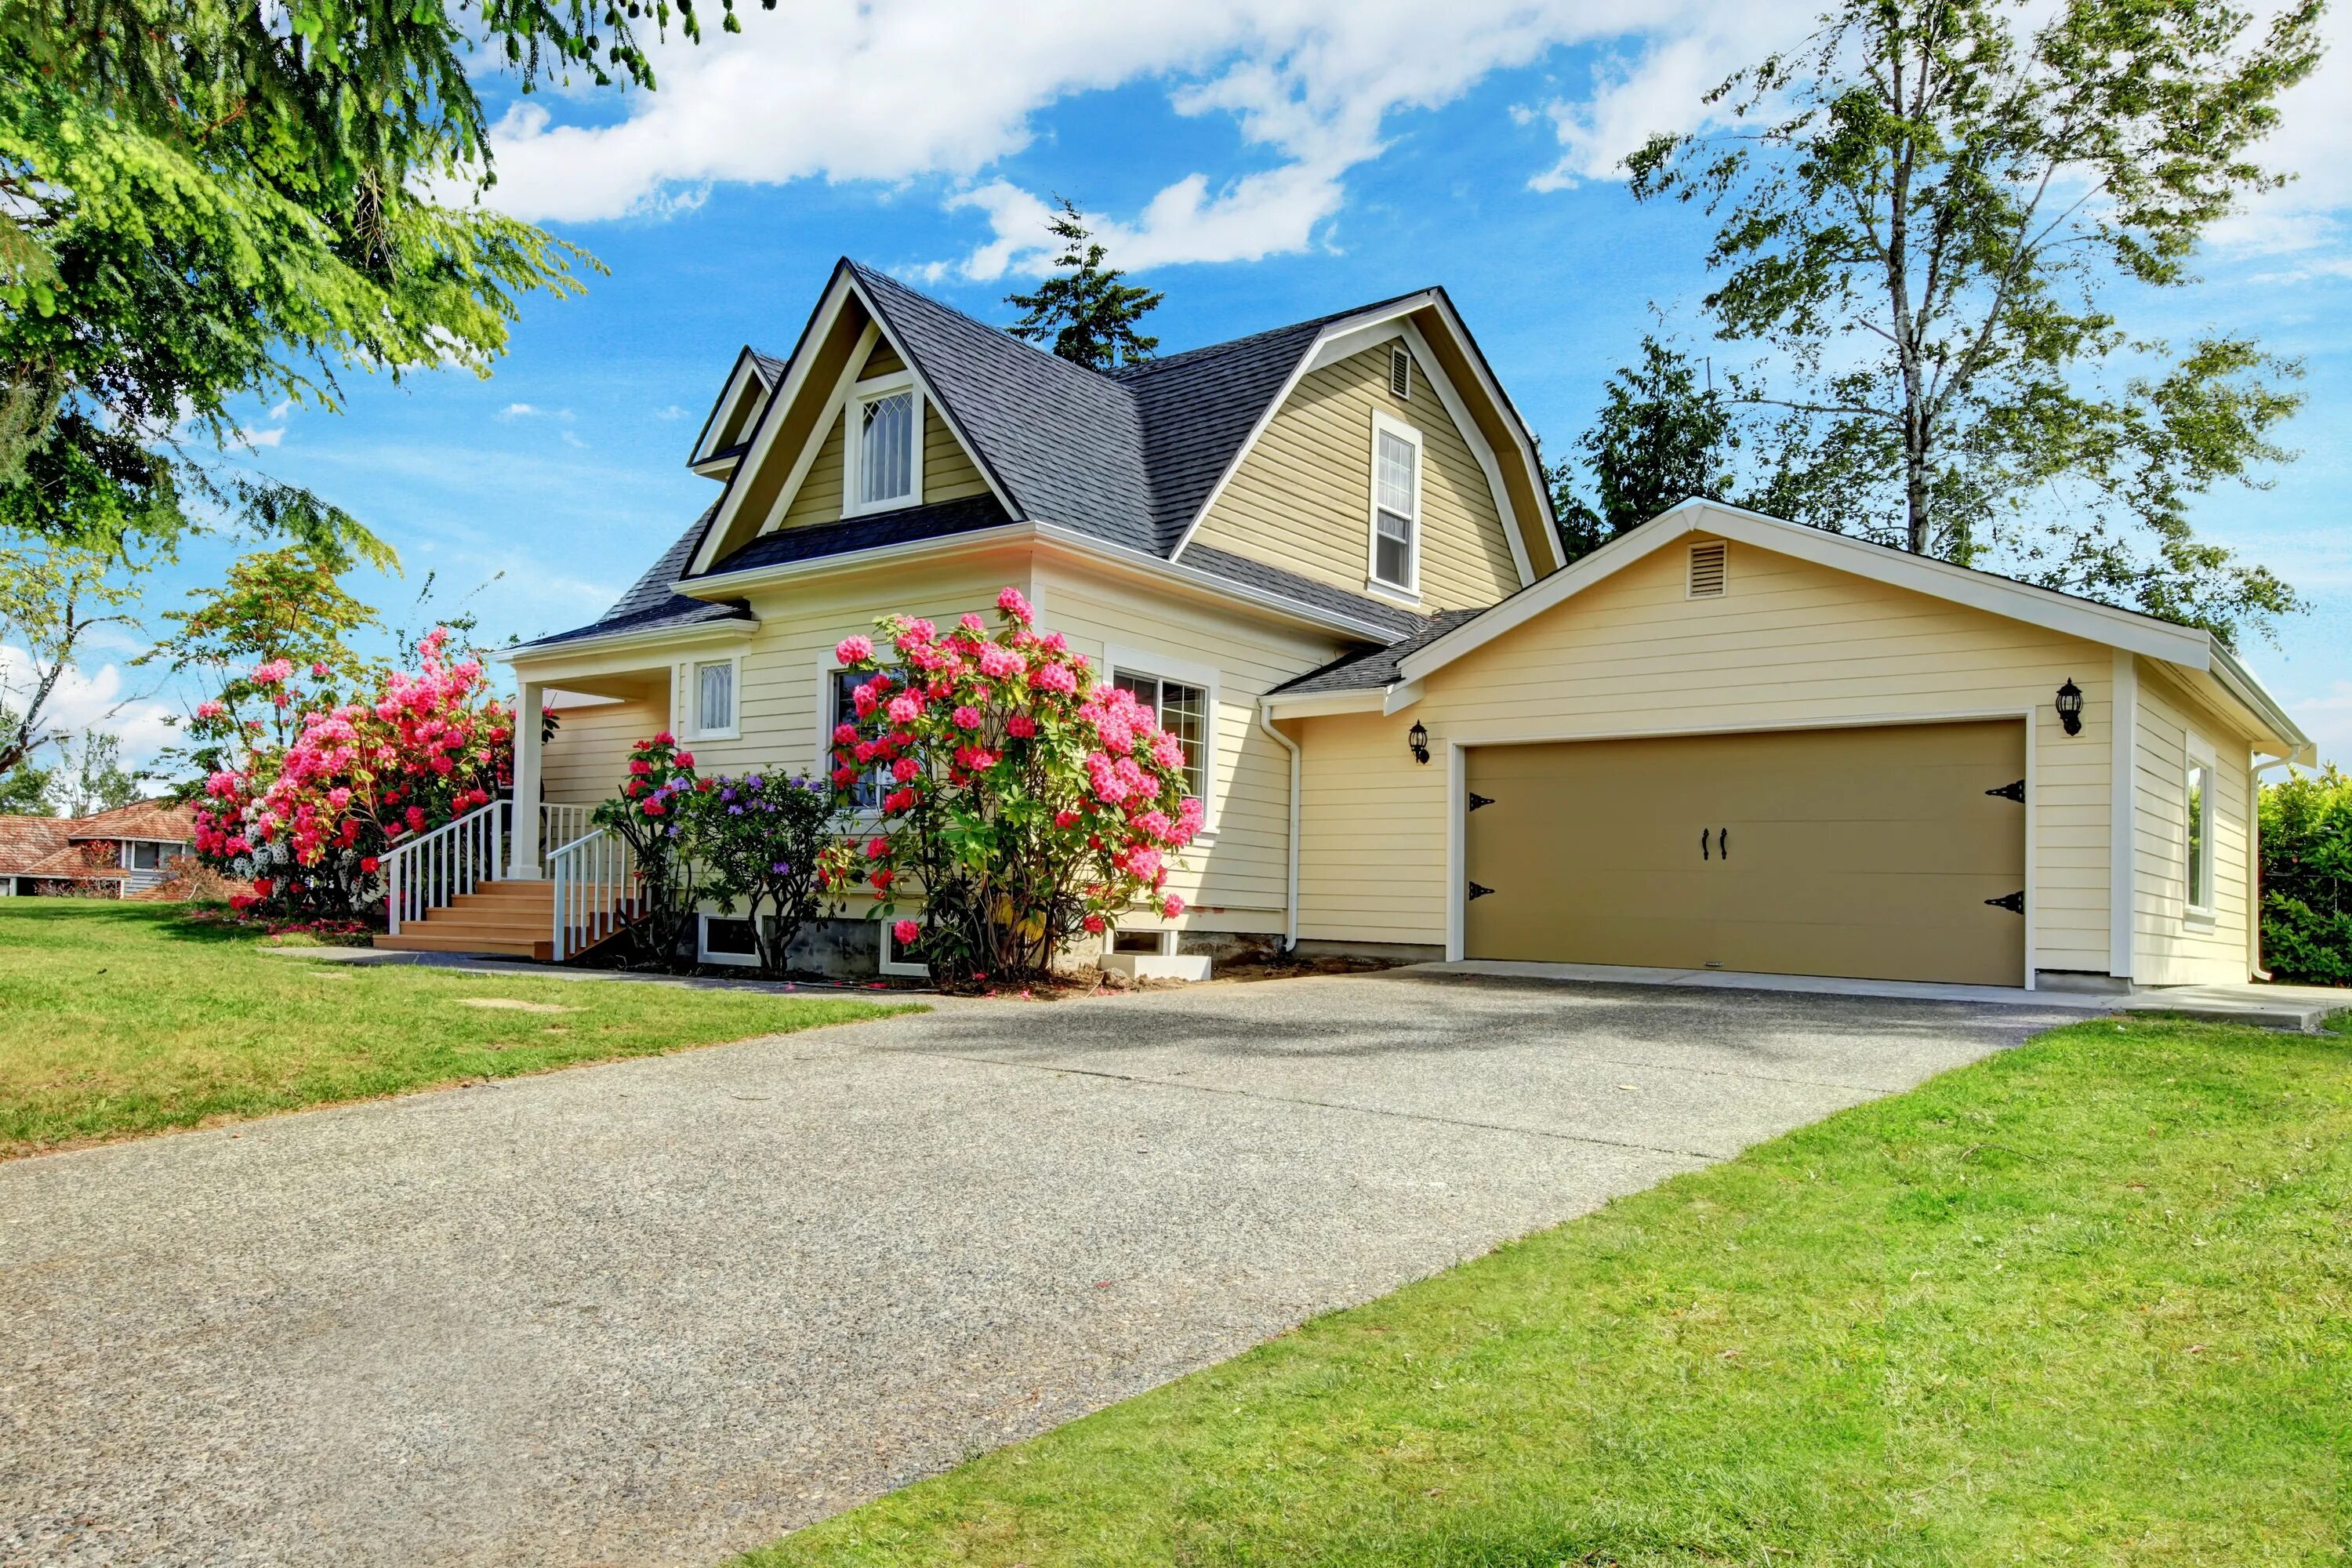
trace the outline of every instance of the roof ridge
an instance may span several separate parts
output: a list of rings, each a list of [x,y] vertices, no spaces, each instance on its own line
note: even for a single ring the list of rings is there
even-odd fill
[[[1185,362],[1214,353],[1253,345],[1279,335],[1323,326],[1422,295],[1434,292],[1433,287],[1426,287],[1381,300],[1370,301],[1323,315],[1266,328],[1243,335],[1123,365],[1105,374],[1116,380],[1140,379],[1159,370],[1183,365]]]
[[[1005,329],[984,321],[947,301],[853,258],[845,258],[855,274],[864,280],[879,281],[915,297],[935,308],[1065,371],[1120,388],[1118,377],[1066,359]]]

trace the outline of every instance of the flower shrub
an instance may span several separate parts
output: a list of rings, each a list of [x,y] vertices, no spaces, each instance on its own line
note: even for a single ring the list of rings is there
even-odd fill
[[[2281,979],[2324,984],[2352,985],[2352,779],[2331,766],[2318,775],[2296,775],[2263,789],[2259,806],[2262,866],[2262,938],[2263,963]]]
[[[1097,933],[1146,898],[1172,919],[1184,906],[1164,889],[1175,855],[1200,829],[1202,803],[1184,794],[1182,745],[1127,690],[1096,684],[1086,659],[1070,652],[1061,634],[1033,630],[1031,605],[1010,586],[999,595],[993,629],[975,613],[944,634],[929,621],[892,616],[877,622],[876,637],[846,637],[835,650],[842,666],[868,677],[855,690],[856,717],[834,731],[832,781],[844,807],[853,805],[860,782],[879,773],[887,786],[876,826],[857,849],[855,879],[877,900],[877,915],[896,921],[901,898],[920,899],[919,931],[893,931],[902,942],[918,933],[935,979],[952,984],[1039,975],[1079,932]]]
[[[701,781],[699,790],[686,796],[685,829],[680,841],[703,869],[709,896],[729,914],[742,900],[754,931],[761,973],[771,979],[784,975],[787,953],[801,931],[817,913],[827,889],[845,880],[850,869],[850,851],[838,836],[839,815],[833,789],[825,781],[752,772],[740,777],[720,776]]]
[[[692,753],[678,747],[672,733],[665,731],[632,746],[619,795],[597,805],[591,821],[622,837],[633,849],[642,912],[629,929],[629,940],[638,960],[667,967],[677,967],[698,900],[697,860],[686,837],[697,793],[710,786],[698,776]]]
[[[488,803],[511,779],[512,715],[491,696],[479,661],[446,656],[446,632],[436,630],[420,644],[420,670],[381,673],[371,698],[307,709],[284,749],[257,751],[246,767],[212,773],[194,805],[196,854],[203,864],[252,884],[253,895],[234,902],[268,919],[382,917],[385,890],[381,861],[393,847]],[[253,673],[258,685],[280,685],[289,672],[268,666]]]

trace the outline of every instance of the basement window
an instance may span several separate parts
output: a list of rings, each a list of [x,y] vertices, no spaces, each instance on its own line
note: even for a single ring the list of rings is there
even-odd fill
[[[879,929],[879,954],[878,970],[882,974],[915,978],[929,978],[929,970],[920,952],[920,937],[913,943],[901,944],[896,939],[894,931],[896,918],[886,918],[877,922]]]
[[[1694,544],[1689,551],[1687,598],[1722,597],[1726,593],[1727,574],[1727,547],[1724,542],[1716,541]]]
[[[1116,953],[1165,956],[1172,954],[1174,931],[1166,930],[1133,930],[1122,928],[1114,930],[1110,950]]]
[[[750,920],[701,915],[698,953],[698,962],[709,964],[736,966],[756,966],[759,961],[755,933]]]

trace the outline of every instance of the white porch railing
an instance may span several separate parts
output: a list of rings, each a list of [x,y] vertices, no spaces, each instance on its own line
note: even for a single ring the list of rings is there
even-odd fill
[[[604,828],[593,828],[564,843],[545,857],[545,875],[553,884],[552,958],[559,963],[612,936],[635,917],[640,901],[634,852],[627,841]]]
[[[404,922],[416,921],[502,874],[506,862],[509,802],[493,801],[434,830],[390,847],[380,867],[387,881],[389,935],[399,935]]]
[[[590,833],[593,826],[591,818],[596,807],[592,805],[566,804],[543,804],[541,807],[540,849],[543,856]]]

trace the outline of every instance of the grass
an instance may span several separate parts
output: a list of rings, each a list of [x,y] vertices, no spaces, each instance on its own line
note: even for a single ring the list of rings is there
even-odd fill
[[[176,906],[84,900],[0,899],[0,1156],[438,1086],[651,1054],[910,1010],[861,1000],[440,971],[414,966],[360,967],[262,954],[249,931],[191,920]],[[525,1005],[479,1008],[482,1000]]]
[[[1510,1565],[2284,1564],[2344,1562],[2352,1500],[2352,1041],[2149,1018],[2087,1023],[1759,1147],[1355,1310],[1330,1315],[1247,1354],[842,1515],[751,1555],[746,1565],[972,1563]]]

